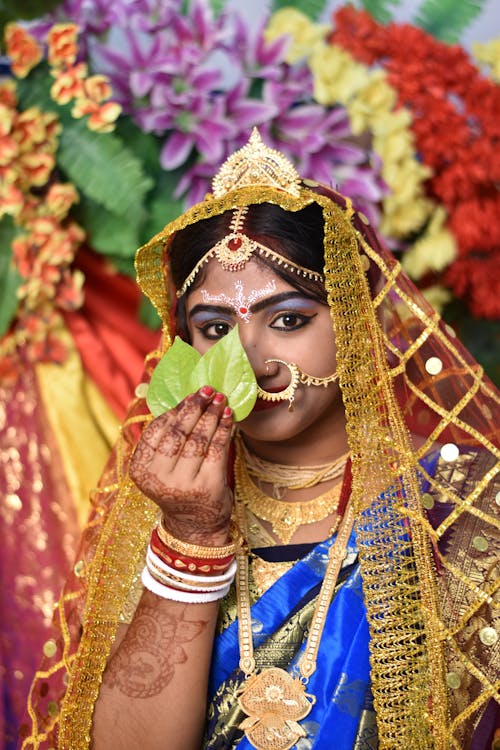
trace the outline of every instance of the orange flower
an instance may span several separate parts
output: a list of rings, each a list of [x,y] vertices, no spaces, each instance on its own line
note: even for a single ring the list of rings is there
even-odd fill
[[[1,188],[0,195],[0,218],[7,214],[13,216],[19,215],[24,205],[24,197],[22,192],[18,188],[11,184],[4,183]]]
[[[87,98],[95,102],[102,102],[111,97],[112,93],[112,89],[109,83],[107,76],[101,75],[94,75],[87,78],[84,83],[84,93]]]
[[[22,186],[28,188],[32,186],[40,187],[45,185],[55,165],[55,159],[53,155],[48,153],[41,152],[39,153],[25,153],[21,155],[18,161],[19,170]]]
[[[83,291],[84,276],[80,271],[76,270],[71,274],[69,270],[65,270],[62,275],[61,282],[58,286],[56,301],[59,307],[66,310],[74,310],[80,307],[83,303],[84,294]]]
[[[6,52],[11,61],[11,69],[14,75],[20,78],[26,77],[33,67],[37,65],[42,58],[42,50],[33,37],[29,34],[21,27],[14,23],[9,23],[6,27],[5,32]]]
[[[28,277],[30,274],[33,266],[32,259],[32,244],[29,235],[23,235],[16,238],[12,243],[12,247],[13,257],[15,261],[16,267],[22,277]]]
[[[62,183],[55,183],[50,187],[45,200],[45,205],[48,213],[54,216],[59,221],[66,217],[71,206],[79,201],[79,197],[75,187],[72,183],[60,184]]]
[[[15,125],[13,136],[19,145],[21,152],[32,151],[34,146],[43,143],[46,137],[46,131],[41,112],[37,107],[32,107],[19,113]]]
[[[119,104],[112,102],[100,105],[88,99],[77,99],[76,103],[72,110],[73,117],[77,118],[86,115],[90,115],[87,124],[90,129],[97,132],[105,133],[114,130],[116,120],[120,114],[122,109]]]
[[[11,110],[3,105],[0,104],[0,166],[7,166],[11,164],[17,155],[18,151],[18,145],[12,134],[12,129],[14,122],[15,113]]]
[[[57,137],[60,133],[62,129],[61,124],[56,114],[47,112],[43,114],[43,120],[46,131],[47,150],[54,151],[57,149]]]
[[[11,79],[3,81],[0,85],[0,103],[10,109],[15,109],[17,105],[17,100],[16,83]]]
[[[58,67],[66,65],[73,65],[76,59],[78,49],[76,41],[77,39],[78,27],[74,24],[55,24],[50,30],[47,37],[48,47],[48,60],[50,65]]]
[[[59,104],[63,105],[68,103],[73,99],[83,95],[83,80],[87,73],[87,67],[85,63],[80,63],[63,71],[58,71],[56,79],[50,90],[51,97]]]

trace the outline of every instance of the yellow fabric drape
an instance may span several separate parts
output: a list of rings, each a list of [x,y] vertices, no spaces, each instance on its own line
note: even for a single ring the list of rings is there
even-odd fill
[[[62,460],[65,476],[71,492],[81,528],[85,524],[89,510],[89,493],[96,486],[111,449],[117,438],[119,421],[97,388],[84,372],[80,357],[68,333],[64,337],[69,352],[66,360],[63,364],[47,363],[38,363],[35,368],[38,385],[48,420]]]

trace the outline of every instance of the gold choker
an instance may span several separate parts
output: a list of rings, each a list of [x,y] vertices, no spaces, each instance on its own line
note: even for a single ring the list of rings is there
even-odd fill
[[[315,498],[300,502],[289,502],[276,499],[268,496],[253,483],[250,477],[244,460],[241,458],[235,462],[235,482],[240,491],[240,498],[249,511],[259,518],[271,524],[273,532],[283,544],[288,544],[296,531],[300,526],[315,523],[323,520],[337,511],[341,492],[341,483]],[[334,529],[329,529],[332,534]]]

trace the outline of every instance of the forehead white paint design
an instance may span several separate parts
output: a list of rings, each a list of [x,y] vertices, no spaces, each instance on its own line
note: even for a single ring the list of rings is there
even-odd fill
[[[250,321],[251,315],[251,305],[256,301],[264,297],[272,292],[276,289],[276,284],[274,280],[269,281],[267,285],[261,289],[251,290],[249,294],[245,295],[243,283],[241,280],[235,280],[235,294],[233,298],[224,293],[217,295],[211,295],[205,290],[201,290],[202,299],[206,303],[221,303],[231,307],[239,318],[246,322]]]

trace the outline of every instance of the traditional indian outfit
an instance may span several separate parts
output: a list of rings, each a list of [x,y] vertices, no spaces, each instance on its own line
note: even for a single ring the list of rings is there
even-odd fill
[[[495,725],[495,707],[500,703],[498,577],[499,493],[498,394],[481,369],[401,270],[400,264],[380,244],[365,218],[354,210],[349,200],[328,187],[300,179],[291,165],[281,154],[266,147],[255,132],[247,145],[227,160],[214,180],[213,192],[178,218],[138,251],[136,263],[139,284],[155,305],[163,321],[163,348],[146,360],[145,383],[159,357],[172,343],[175,294],[169,276],[169,246],[174,233],[196,222],[249,205],[271,203],[293,213],[316,202],[324,217],[324,279],[337,347],[337,370],[345,410],[350,459],[342,484],[355,520],[324,622],[315,667],[305,686],[314,701],[293,747],[299,750],[382,748],[404,747],[443,750],[486,747]],[[94,499],[94,510],[83,538],[75,573],[68,581],[56,613],[57,632],[51,642],[54,652],[38,673],[31,691],[29,710],[32,723],[21,747],[78,750],[89,747],[93,710],[117,625],[131,618],[142,589],[140,579],[148,540],[159,510],[131,481],[126,468],[142,428],[152,420],[142,397],[136,397]],[[335,535],[315,545],[253,546],[250,568],[251,623],[257,672],[278,666],[297,676]],[[205,740],[207,750],[253,747],[240,725],[244,716],[236,693],[246,679],[240,667],[237,592],[233,588],[222,602],[211,667]],[[262,576],[274,566],[279,575]]]

